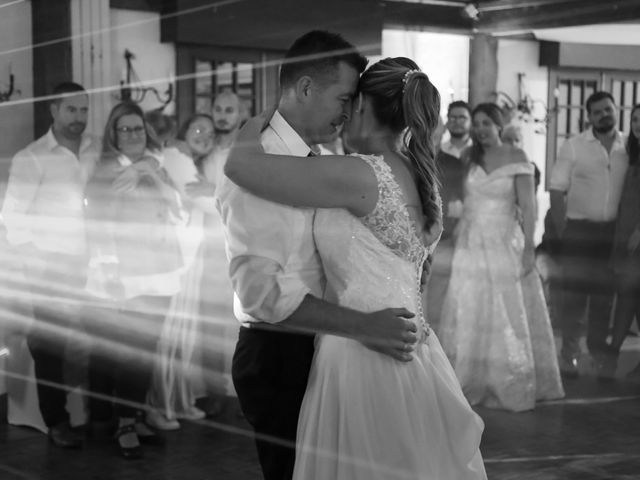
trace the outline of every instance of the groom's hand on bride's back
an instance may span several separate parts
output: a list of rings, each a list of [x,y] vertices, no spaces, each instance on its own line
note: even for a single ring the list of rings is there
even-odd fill
[[[389,356],[399,361],[408,362],[413,359],[412,353],[418,340],[417,325],[412,319],[416,316],[411,312],[403,308],[390,308],[366,314],[366,329],[359,341],[368,348],[375,351]]]

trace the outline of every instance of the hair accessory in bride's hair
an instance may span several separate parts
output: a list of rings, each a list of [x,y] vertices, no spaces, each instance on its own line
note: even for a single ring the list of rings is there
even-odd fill
[[[415,74],[418,73],[422,73],[420,70],[416,69],[412,69],[406,71],[403,77],[403,93],[405,92],[407,83],[410,77]]]

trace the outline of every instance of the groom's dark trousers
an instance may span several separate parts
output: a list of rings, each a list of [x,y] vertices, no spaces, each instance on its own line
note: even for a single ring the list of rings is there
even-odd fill
[[[244,415],[255,431],[257,452],[265,480],[291,480],[295,459],[295,445],[297,426],[302,400],[305,392],[314,350],[314,336],[284,332],[273,326],[259,323],[249,328],[241,326],[232,364],[232,376],[235,389]]]

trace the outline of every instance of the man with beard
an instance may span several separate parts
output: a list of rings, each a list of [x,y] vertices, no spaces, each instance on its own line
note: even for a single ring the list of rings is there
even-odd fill
[[[217,186],[221,178],[224,165],[237,135],[241,122],[241,103],[238,95],[230,91],[223,91],[215,98],[212,110],[212,115],[214,123],[214,148],[212,152],[203,164],[204,174],[207,179],[215,179],[214,182]]]
[[[461,158],[461,152],[472,145],[472,140],[470,135],[471,129],[471,108],[465,101],[455,101],[449,104],[448,110],[446,127],[449,133],[449,140],[441,144],[440,150],[445,153],[457,158]]]
[[[625,155],[612,155],[615,150],[624,149],[623,137],[616,129],[617,109],[612,95],[600,90],[591,95],[586,102],[587,115],[591,128],[567,140],[562,146],[552,170],[550,185],[551,214],[560,239],[561,260],[563,280],[563,300],[561,309],[562,343],[560,358],[560,369],[566,377],[578,377],[578,364],[581,319],[588,303],[587,347],[595,362],[599,378],[604,379],[603,370],[608,351],[606,342],[613,299],[613,276],[609,264],[612,248],[615,224],[627,162]]]
[[[1,214],[7,231],[7,239],[17,257],[21,259],[26,282],[25,289],[30,289],[34,320],[27,336],[27,343],[33,358],[40,410],[48,431],[49,439],[54,445],[65,448],[78,448],[81,444],[80,437],[70,428],[69,415],[65,408],[67,395],[64,371],[64,355],[68,337],[78,326],[80,300],[85,284],[87,261],[84,218],[84,192],[86,183],[97,163],[99,149],[95,141],[85,133],[88,112],[88,95],[82,86],[67,81],[54,88],[50,108],[53,123],[48,132],[14,156]]]

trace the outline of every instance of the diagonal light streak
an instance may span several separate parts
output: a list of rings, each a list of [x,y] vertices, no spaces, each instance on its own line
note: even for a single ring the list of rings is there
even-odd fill
[[[14,1],[4,4],[0,5],[0,9],[11,6],[15,5],[16,4],[23,3],[27,0],[14,0]]]
[[[176,81],[174,82],[210,77],[213,71],[207,70],[208,71],[196,72],[174,76],[164,76],[153,79],[141,81],[131,84],[120,85],[119,83],[101,87],[87,88],[86,90],[88,94],[119,93],[122,87],[133,87],[160,86],[164,85],[169,81]],[[286,63],[291,63],[306,60],[318,59],[335,55],[342,53],[348,53],[349,49],[342,51],[336,51],[329,53],[317,54],[289,59],[278,59],[261,61],[248,67],[239,67],[236,71],[241,71],[245,69],[276,67]],[[19,105],[52,100],[58,97],[54,95],[42,95],[42,96],[11,100],[6,102],[0,103],[0,108],[5,108]],[[381,43],[374,43],[372,44],[364,44],[359,47],[364,50],[372,50],[379,47]]]

